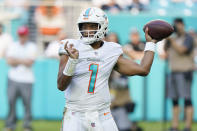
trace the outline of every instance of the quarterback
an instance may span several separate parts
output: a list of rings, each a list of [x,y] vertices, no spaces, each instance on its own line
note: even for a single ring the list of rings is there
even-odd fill
[[[108,84],[108,80],[111,73],[114,68],[117,71],[122,74],[130,76],[137,75],[144,76],[148,75],[153,61],[155,48],[157,40],[152,39],[148,34],[148,28],[146,29],[145,34],[146,40],[146,44],[144,56],[140,64],[138,64],[131,60],[127,59],[122,56],[123,51],[120,45],[112,42],[107,42],[103,40],[108,30],[108,19],[105,13],[101,9],[93,7],[95,8],[89,8],[83,11],[80,15],[78,19],[78,27],[80,35],[80,39],[68,39],[61,41],[60,50],[59,48],[60,61],[58,77],[58,89],[65,92],[66,104],[64,114],[62,127],[62,131],[118,131],[117,127],[114,121],[110,111],[110,96]]]

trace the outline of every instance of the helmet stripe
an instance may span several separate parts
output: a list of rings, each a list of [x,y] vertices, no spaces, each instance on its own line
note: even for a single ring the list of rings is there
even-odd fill
[[[91,8],[88,8],[85,12],[85,16],[84,14],[85,18],[88,18]]]

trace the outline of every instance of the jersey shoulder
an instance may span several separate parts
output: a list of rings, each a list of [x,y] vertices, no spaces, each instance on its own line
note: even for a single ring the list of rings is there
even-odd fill
[[[110,52],[111,52],[115,55],[119,55],[123,54],[122,46],[120,44],[113,42],[107,42],[105,41],[106,46],[109,51]]]

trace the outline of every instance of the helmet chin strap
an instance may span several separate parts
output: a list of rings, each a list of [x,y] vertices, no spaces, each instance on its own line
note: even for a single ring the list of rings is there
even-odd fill
[[[81,40],[85,43],[83,44],[89,45],[94,43],[96,41],[90,40],[87,38],[83,38],[83,36]]]
[[[96,40],[90,43],[87,44],[89,45],[93,44],[100,41],[102,40]]]

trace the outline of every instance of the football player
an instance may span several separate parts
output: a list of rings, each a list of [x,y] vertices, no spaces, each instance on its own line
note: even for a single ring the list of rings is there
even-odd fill
[[[78,27],[80,35],[80,40],[72,39],[68,39],[61,41],[61,45],[59,51],[60,57],[60,61],[58,77],[58,89],[65,92],[66,104],[63,121],[62,130],[65,131],[118,131],[117,127],[112,117],[110,110],[110,96],[108,84],[108,80],[111,73],[114,68],[117,71],[122,74],[130,76],[137,75],[144,76],[148,75],[153,61],[155,48],[156,44],[158,41],[151,38],[148,34],[148,27],[145,32],[146,42],[145,53],[140,65],[131,60],[124,58],[122,55],[123,52],[121,46],[112,42],[107,42],[103,40],[108,30],[108,20],[107,16],[101,9],[97,8],[88,8],[81,13],[78,19]]]

